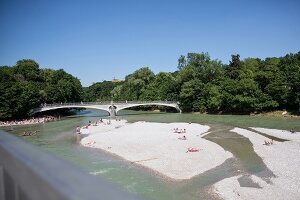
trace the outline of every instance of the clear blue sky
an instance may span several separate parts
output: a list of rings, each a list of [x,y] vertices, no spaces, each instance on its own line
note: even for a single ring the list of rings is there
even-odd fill
[[[156,73],[163,71],[175,71],[177,67],[177,59],[181,54],[185,55],[189,52],[208,52],[213,59],[218,59],[225,63],[229,61],[232,54],[240,54],[242,59],[246,57],[256,57],[263,58],[273,56],[279,56],[300,51],[300,0],[294,0],[155,0],[35,0],[0,0],[0,65],[13,65],[20,59],[33,59],[39,63],[41,68],[63,69],[67,72],[79,78],[85,87],[94,82],[110,80],[114,77],[121,79],[141,67],[148,66]]]

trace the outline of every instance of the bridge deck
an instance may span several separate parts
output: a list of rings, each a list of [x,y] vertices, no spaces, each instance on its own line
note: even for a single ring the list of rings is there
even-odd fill
[[[49,104],[45,104],[38,108],[34,109],[33,113],[43,112],[45,111],[58,109],[63,108],[85,108],[98,109],[103,110],[109,112],[110,115],[116,115],[118,111],[128,108],[133,107],[147,105],[155,105],[171,107],[177,109],[180,113],[181,111],[179,107],[178,102],[170,101],[124,101],[120,102],[106,101],[104,102],[90,102],[70,103],[63,103]]]

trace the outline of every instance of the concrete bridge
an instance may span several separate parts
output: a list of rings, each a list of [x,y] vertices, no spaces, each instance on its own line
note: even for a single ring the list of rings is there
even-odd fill
[[[108,101],[106,102],[90,102],[70,103],[50,104],[45,104],[40,107],[33,110],[33,114],[46,111],[65,108],[82,108],[97,109],[101,110],[106,111],[110,114],[109,115],[113,117],[116,116],[119,111],[128,108],[140,106],[155,105],[161,106],[172,107],[176,109],[177,111],[181,112],[181,110],[179,107],[178,102],[168,101],[130,101],[118,102]]]

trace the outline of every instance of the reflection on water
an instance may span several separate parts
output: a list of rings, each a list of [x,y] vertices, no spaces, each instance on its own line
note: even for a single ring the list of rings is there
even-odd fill
[[[140,194],[147,199],[153,199],[157,200],[168,199],[180,200],[209,199],[219,199],[211,191],[211,185],[225,178],[241,174],[245,175],[239,180],[242,185],[257,187],[246,177],[252,174],[259,176],[267,181],[274,175],[265,165],[260,157],[254,153],[253,148],[249,140],[235,133],[229,132],[234,126],[245,127],[253,126],[270,127],[276,128],[281,125],[282,128],[300,130],[299,121],[283,119],[285,123],[277,119],[246,116],[221,116],[169,113],[157,113],[126,111],[121,111],[118,117],[132,122],[142,120],[142,121],[163,122],[193,122],[203,124],[207,124],[211,126],[211,132],[205,138],[220,145],[226,150],[231,152],[234,156],[234,158],[227,159],[223,164],[217,167],[197,176],[190,180],[180,181],[174,181],[165,179],[157,175],[152,171],[125,161],[102,151],[83,147],[78,144],[80,138],[76,137],[75,130],[75,126],[81,126],[88,123],[88,121],[98,120],[101,118],[107,117],[107,113],[96,110],[85,110],[77,114],[79,115],[63,118],[62,120],[45,124],[3,128],[13,134],[19,136],[25,131],[37,131],[37,135],[21,138],[39,146],[43,149],[67,160],[73,163],[89,173],[94,175],[103,177],[112,182],[120,185],[132,192]]]

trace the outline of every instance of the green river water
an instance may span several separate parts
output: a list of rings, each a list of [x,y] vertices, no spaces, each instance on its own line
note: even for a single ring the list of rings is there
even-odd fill
[[[131,122],[139,121],[160,122],[191,122],[209,125],[211,133],[205,137],[205,138],[218,144],[235,156],[227,160],[221,165],[195,177],[190,180],[179,181],[169,180],[156,174],[152,171],[132,164],[102,151],[83,147],[78,144],[79,139],[75,135],[75,127],[86,124],[89,120],[93,121],[105,117],[107,113],[96,110],[85,110],[75,115],[63,118],[59,121],[36,125],[20,126],[1,128],[7,131],[18,136],[25,131],[38,131],[36,135],[29,137],[21,137],[25,140],[38,146],[47,151],[72,163],[90,174],[104,178],[130,192],[136,193],[146,199],[161,200],[171,199],[178,200],[211,199],[221,199],[212,192],[212,185],[217,182],[225,178],[237,175],[243,175],[239,180],[241,186],[258,187],[256,184],[251,182],[247,177],[252,174],[262,177],[267,183],[274,175],[265,165],[260,157],[256,155],[249,140],[229,131],[234,127],[246,128],[251,126],[291,130],[289,129],[300,130],[300,118],[254,116],[226,115],[206,115],[194,114],[162,113],[127,111],[121,112],[119,118],[125,119]]]

